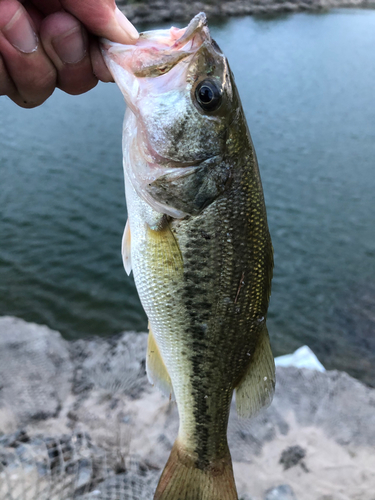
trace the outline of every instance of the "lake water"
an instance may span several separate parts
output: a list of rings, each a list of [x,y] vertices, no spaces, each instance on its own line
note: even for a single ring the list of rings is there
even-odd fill
[[[375,386],[375,34],[375,10],[339,10],[323,14],[301,14],[272,18],[235,18],[212,26],[212,33],[228,57],[235,76],[258,156],[275,251],[275,270],[268,324],[275,354],[284,354],[308,343],[326,367],[342,369]],[[19,109],[4,96],[0,99],[0,314],[13,315],[58,329],[67,338],[112,334],[124,330],[146,330],[147,322],[137,296],[132,277],[128,278],[123,270],[120,253],[122,232],[126,219],[122,172],[121,133],[124,108],[122,97],[114,84],[102,84],[88,94],[76,98],[57,91],[43,106],[33,110]]]

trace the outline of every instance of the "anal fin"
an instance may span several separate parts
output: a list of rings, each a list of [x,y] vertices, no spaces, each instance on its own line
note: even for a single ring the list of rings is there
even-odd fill
[[[132,269],[131,258],[131,235],[130,228],[129,219],[128,217],[126,224],[122,240],[122,255],[123,263],[125,270],[128,275],[130,275]]]
[[[264,407],[269,406],[272,401],[275,387],[275,365],[266,325],[264,325],[254,352],[251,357],[251,361],[244,375],[236,388],[236,404],[237,412],[241,417],[248,418],[255,415]]]
[[[157,344],[150,326],[149,324],[149,331],[146,364],[147,375],[150,383],[157,386],[170,400],[175,400],[175,398],[171,380]]]

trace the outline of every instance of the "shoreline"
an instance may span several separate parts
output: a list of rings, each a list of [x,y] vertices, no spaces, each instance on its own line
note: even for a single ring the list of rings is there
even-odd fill
[[[131,22],[135,24],[149,24],[167,22],[187,22],[200,11],[206,12],[208,20],[221,20],[237,16],[253,15],[268,16],[301,12],[326,12],[335,8],[352,8],[375,9],[375,0],[236,0],[220,2],[219,0],[212,0],[208,2],[182,2],[178,0],[156,1],[152,0],[143,2],[127,3],[120,0],[117,4]]]

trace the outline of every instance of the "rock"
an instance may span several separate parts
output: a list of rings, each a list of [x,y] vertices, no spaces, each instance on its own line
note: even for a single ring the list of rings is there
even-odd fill
[[[93,475],[93,465],[92,460],[86,458],[78,461],[77,468],[77,476],[75,486],[75,492],[81,491],[90,485]]]
[[[21,477],[37,491],[47,491],[46,496],[40,494],[38,498],[78,498],[82,500],[139,499],[151,499],[161,470],[165,464],[178,431],[178,415],[176,406],[148,384],[145,372],[146,334],[130,332],[108,339],[81,340],[68,343],[50,329],[11,318],[0,318],[0,498],[18,498],[16,493]],[[261,498],[266,489],[266,500],[296,500],[291,487],[297,491],[304,479],[314,484],[317,491],[312,500],[335,494],[342,485],[337,482],[338,473],[344,482],[348,479],[352,497],[373,500],[372,496],[363,493],[375,491],[375,454],[375,391],[344,373],[331,371],[325,373],[292,367],[278,367],[276,391],[272,406],[250,420],[237,418],[233,404],[229,421],[228,440],[232,455],[240,499]],[[14,427],[8,431],[8,408],[12,410]],[[63,489],[65,497],[52,497],[49,492]],[[355,468],[356,477],[348,478],[347,467]],[[52,418],[37,421],[43,410]],[[288,469],[288,485],[279,484],[285,480],[283,469]],[[253,477],[257,477],[257,491],[254,490]]]
[[[295,494],[294,493],[292,489],[289,485],[281,485],[274,488],[272,488],[266,491],[265,496],[265,500],[296,500]]]
[[[315,426],[322,429],[329,436],[342,445],[349,443],[356,446],[375,446],[375,390],[367,386],[343,372],[333,371],[322,373],[312,370],[289,367],[279,367],[277,371],[277,380],[275,397],[271,407],[283,414],[289,411],[293,411],[299,424],[305,426]]]
[[[147,335],[132,332],[107,339],[80,340],[70,343],[63,339],[59,333],[44,326],[28,323],[20,319],[9,317],[0,317],[0,411],[7,415],[10,428],[1,427],[2,432],[9,432],[28,423],[57,417],[68,395],[72,393],[84,398],[93,388],[102,389],[109,394],[123,393],[135,398],[147,387],[147,379],[145,369],[145,359],[147,344]],[[75,416],[74,406],[68,413],[69,419]],[[115,398],[111,403],[113,410],[117,403]],[[20,442],[19,436],[13,436]]]
[[[303,448],[298,445],[292,446],[283,451],[280,458],[279,462],[284,466],[284,470],[288,469],[299,464],[305,456],[307,452]]]
[[[103,450],[92,444],[90,436],[78,433],[71,435],[50,436],[42,435],[31,437],[24,443],[12,443],[9,436],[8,443],[13,448],[0,448],[0,498],[14,498],[19,500],[29,498],[40,498],[46,500],[52,498],[58,499],[73,498],[88,491],[107,476],[109,471],[114,472],[110,467],[108,458]],[[29,489],[40,493],[40,488],[47,491],[48,497],[43,495],[23,497],[16,496],[17,483],[21,479],[28,482]],[[52,495],[53,491],[58,492],[57,496]]]
[[[290,354],[279,356],[275,358],[275,366],[292,366],[300,368],[307,368],[325,373],[325,369],[311,349],[306,345],[301,347],[294,352]]]
[[[87,494],[82,496],[76,497],[77,500],[109,500],[113,499],[140,500],[149,500],[153,497],[157,483],[159,474],[151,472],[141,475],[136,471],[128,471],[128,472],[117,475],[106,480],[101,483],[97,484],[94,490]]]
[[[17,459],[16,454],[13,452],[6,450],[5,450],[0,447],[0,471],[1,471],[3,467],[8,467],[14,464]]]
[[[188,3],[177,0],[167,0],[163,2],[152,0],[134,1],[118,0],[117,2],[121,9],[130,20],[135,24],[142,23],[154,23],[168,22],[173,23],[179,21],[188,22],[195,15],[201,11],[205,12],[209,20],[216,18],[224,18],[228,16],[262,15],[295,12],[300,11],[319,11],[325,9],[354,6],[367,8],[374,4],[375,0],[229,0],[225,1],[215,0],[206,0],[206,2],[201,2],[195,1]]]
[[[13,413],[15,426],[19,426],[31,420],[41,420],[57,416],[61,407],[61,403],[66,397],[70,391],[73,368],[66,342],[59,333],[48,328],[11,317],[0,317],[0,408],[6,406]]]
[[[89,391],[93,388],[103,389],[111,394],[121,393],[136,397],[143,391],[147,383],[147,378],[145,368],[145,359],[147,347],[147,334],[128,332],[106,339],[95,339],[74,341],[69,346],[71,357],[74,367],[73,394],[81,394]]]
[[[0,437],[0,447],[17,447],[19,443],[24,443],[29,441],[30,439],[27,433],[24,429],[20,429],[15,432],[11,434],[8,435],[4,435]]]

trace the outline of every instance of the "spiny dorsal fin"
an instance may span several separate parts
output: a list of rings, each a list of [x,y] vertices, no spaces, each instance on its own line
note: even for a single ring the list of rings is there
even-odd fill
[[[171,400],[175,400],[172,384],[169,374],[163,360],[150,326],[149,324],[149,331],[146,364],[146,368],[148,379],[151,384],[156,386]]]
[[[131,257],[131,234],[130,229],[129,218],[128,217],[124,231],[122,241],[122,255],[123,263],[125,270],[129,276],[132,270]]]
[[[262,331],[250,363],[244,375],[236,388],[236,404],[237,412],[241,417],[248,418],[258,413],[261,408],[269,406],[272,401],[275,385],[275,366],[266,325],[265,324]]]

